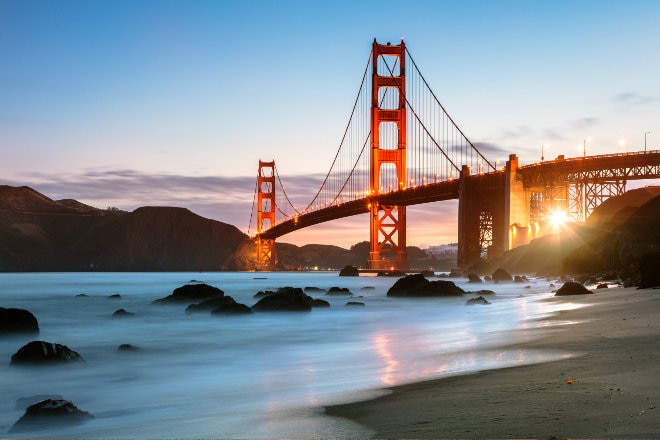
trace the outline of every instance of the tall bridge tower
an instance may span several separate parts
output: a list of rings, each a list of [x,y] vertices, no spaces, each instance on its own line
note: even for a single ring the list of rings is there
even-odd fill
[[[274,161],[268,162],[264,162],[260,160],[257,181],[257,200],[258,204],[257,215],[257,231],[256,235],[257,247],[257,257],[255,270],[260,271],[270,271],[275,270],[277,261],[274,238],[263,238],[260,236],[262,232],[275,224],[275,215],[276,211],[275,196],[275,175],[274,171],[275,165]]]
[[[372,90],[370,128],[371,137],[370,148],[370,196],[377,196],[383,188],[393,187],[405,190],[406,180],[406,106],[405,83],[405,44],[402,40],[400,45],[380,45],[374,39],[372,51]],[[406,250],[406,206],[384,205],[373,198],[369,204],[370,216],[370,250],[368,263],[369,269],[409,269]],[[386,72],[382,76],[379,71],[379,59]],[[385,94],[394,94],[395,98],[385,99]],[[395,175],[397,182],[383,181],[388,178],[392,180]],[[384,166],[393,172],[382,173]],[[390,103],[382,108],[381,103]]]

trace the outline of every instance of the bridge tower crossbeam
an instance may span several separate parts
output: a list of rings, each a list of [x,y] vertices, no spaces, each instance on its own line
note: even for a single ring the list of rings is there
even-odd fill
[[[257,200],[258,204],[257,215],[257,231],[256,236],[257,254],[255,270],[260,271],[271,271],[275,270],[277,262],[277,258],[274,238],[262,238],[261,233],[270,227],[275,225],[276,204],[275,197],[275,161],[265,162],[260,160],[257,181]]]
[[[370,195],[375,196],[379,194],[381,186],[381,171],[383,166],[395,167],[397,180],[393,185],[400,190],[405,189],[406,181],[406,127],[405,44],[402,40],[400,45],[381,45],[374,40],[372,50],[372,90],[370,128],[371,137],[370,148]],[[408,263],[406,247],[406,206],[380,204],[376,198],[372,198],[369,205],[370,215],[370,250],[368,264],[370,269],[386,270],[393,269],[408,270]],[[380,131],[384,124],[396,124],[396,145],[383,145]],[[381,108],[382,93],[398,93],[397,105],[393,108]],[[395,76],[394,67],[387,63],[385,57],[392,59],[398,66],[399,74]],[[379,58],[384,64],[388,72],[379,73]]]

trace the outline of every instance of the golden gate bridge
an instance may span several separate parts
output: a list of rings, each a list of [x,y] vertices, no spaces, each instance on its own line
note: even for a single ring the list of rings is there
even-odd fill
[[[370,213],[370,251],[367,263],[371,270],[407,270],[406,237],[406,206],[452,199],[459,199],[458,243],[458,265],[465,267],[481,259],[498,256],[510,248],[526,243],[539,234],[550,213],[559,209],[576,221],[584,221],[594,208],[606,198],[623,193],[628,180],[660,178],[660,151],[568,158],[560,156],[555,160],[520,167],[514,153],[500,169],[486,158],[461,130],[431,89],[402,40],[399,45],[379,44],[374,40],[350,116],[332,163],[313,198],[304,205],[296,206],[279,173],[274,161],[260,161],[250,222],[256,219],[257,270],[275,270],[277,263],[275,238],[305,227],[358,214]]]

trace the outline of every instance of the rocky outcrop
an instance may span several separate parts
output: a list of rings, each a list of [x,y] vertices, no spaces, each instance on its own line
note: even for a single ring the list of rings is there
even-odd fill
[[[252,313],[252,309],[246,305],[234,301],[223,304],[216,308],[211,311],[211,315],[237,315],[250,314]]]
[[[299,288],[288,287],[279,289],[277,292],[263,297],[256,304],[252,306],[252,310],[261,312],[268,311],[311,311],[313,299],[307,295]]]
[[[19,349],[11,358],[11,364],[46,364],[85,361],[81,355],[75,351],[64,345],[60,344],[43,341],[32,341]]]
[[[567,281],[556,291],[555,296],[581,295],[586,294],[592,294],[592,292],[581,284],[573,281]]]
[[[420,274],[413,274],[397,280],[393,286],[387,291],[387,296],[404,297],[431,297],[454,296],[462,296],[465,292],[451,281],[443,280],[430,281]]]
[[[486,300],[483,296],[479,296],[479,297],[468,299],[466,302],[467,305],[475,305],[477,304],[482,305],[486,305],[491,304],[490,302]]]
[[[95,417],[89,413],[79,409],[70,401],[61,399],[47,399],[29,406],[22,417],[10,428],[9,433],[16,433],[39,430],[47,430],[55,426],[72,425],[80,424]]]
[[[126,310],[122,308],[115,311],[112,316],[114,318],[122,318],[131,317],[135,315],[134,313],[126,311]]]
[[[196,313],[203,312],[208,312],[219,308],[225,306],[231,306],[238,303],[230,296],[221,296],[214,298],[195,304],[191,304],[185,309],[186,314]]]
[[[326,293],[325,295],[334,296],[351,296],[353,295],[351,291],[347,288],[338,287],[334,286],[336,287],[331,287]]]
[[[351,265],[347,265],[340,271],[339,276],[353,276],[351,277],[359,276],[359,272],[357,268],[357,267]]]
[[[215,298],[223,297],[224,293],[221,289],[202,283],[198,284],[188,284],[175,289],[172,294],[166,297],[155,300],[153,303],[163,304],[166,303],[188,303],[188,304]]]
[[[9,334],[39,334],[39,327],[38,322],[35,316],[27,310],[14,308],[6,308],[0,307],[0,335]]]
[[[491,277],[493,281],[498,282],[509,282],[513,280],[512,276],[507,271],[502,268],[497,268]]]
[[[471,273],[467,275],[469,284],[470,283],[482,283],[482,279],[476,274]]]

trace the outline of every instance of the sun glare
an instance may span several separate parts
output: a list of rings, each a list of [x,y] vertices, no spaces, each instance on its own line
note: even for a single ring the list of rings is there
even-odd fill
[[[558,210],[554,211],[550,214],[550,223],[551,223],[553,227],[558,227],[564,224],[567,220],[568,219],[566,213],[562,211]]]

